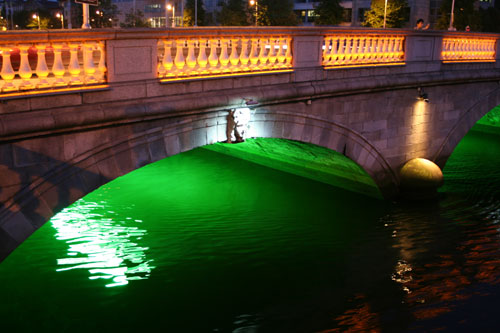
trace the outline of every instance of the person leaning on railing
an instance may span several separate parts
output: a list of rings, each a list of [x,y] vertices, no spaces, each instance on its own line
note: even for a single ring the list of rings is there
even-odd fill
[[[424,24],[424,20],[420,18],[420,19],[417,20],[416,25],[414,28],[416,30],[427,30],[429,28],[429,24],[428,23],[425,27]]]

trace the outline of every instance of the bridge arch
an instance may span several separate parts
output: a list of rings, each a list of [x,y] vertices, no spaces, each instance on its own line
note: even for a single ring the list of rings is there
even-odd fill
[[[487,94],[481,96],[481,98],[475,102],[475,104],[463,112],[444,140],[440,148],[438,149],[434,159],[437,165],[439,165],[442,169],[458,144],[478,121],[495,107],[500,106],[500,81],[498,87]]]
[[[140,124],[130,125],[128,129],[118,128],[119,136],[102,139],[102,143],[57,165],[40,177],[33,180],[29,186],[21,189],[0,208],[0,215],[3,221],[0,227],[0,260],[4,258],[56,213],[63,208],[108,182],[143,166],[173,155],[199,147],[226,140],[226,131],[227,111],[217,111],[211,113],[166,122],[164,126],[151,127]],[[362,167],[373,179],[384,196],[389,197],[397,192],[397,179],[389,165],[375,147],[360,134],[337,123],[313,116],[295,112],[254,110],[250,127],[250,136],[255,137],[287,139],[315,144],[342,153]],[[24,154],[33,153],[25,150],[12,143],[12,149]],[[15,176],[16,170],[8,170]]]

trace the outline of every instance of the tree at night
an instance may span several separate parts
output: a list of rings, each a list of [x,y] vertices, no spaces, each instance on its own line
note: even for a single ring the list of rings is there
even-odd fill
[[[404,25],[407,20],[407,11],[408,5],[406,0],[392,0],[387,2],[386,27],[391,28],[400,28]],[[385,5],[385,0],[373,0],[371,5],[371,9],[365,12],[363,26],[378,28],[383,28]]]
[[[314,20],[315,25],[334,25],[338,24],[342,21],[343,11],[343,7],[340,5],[339,0],[320,0],[316,6],[314,11],[316,16],[315,21]]]

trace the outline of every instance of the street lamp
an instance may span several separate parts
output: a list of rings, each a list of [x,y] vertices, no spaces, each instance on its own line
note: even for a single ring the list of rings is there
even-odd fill
[[[167,4],[166,9],[167,9],[166,16],[166,27],[168,27],[168,11],[172,10],[172,27],[175,27],[175,5],[173,5]]]
[[[451,31],[457,30],[453,27],[454,15],[454,10],[455,0],[452,1],[451,13],[450,22],[448,30]]]
[[[385,0],[384,15],[384,19],[383,26],[384,30],[386,28],[386,24],[387,8],[387,1],[389,0]]]
[[[40,23],[40,19],[39,15],[35,14],[32,15],[33,19],[36,19],[38,24],[38,30],[42,29],[41,28]]]
[[[56,13],[56,17],[59,18],[60,18],[61,22],[61,29],[64,29],[64,17],[62,13]]]
[[[256,5],[255,6],[255,26],[259,25],[258,24],[258,0],[250,0],[249,3],[252,6]]]

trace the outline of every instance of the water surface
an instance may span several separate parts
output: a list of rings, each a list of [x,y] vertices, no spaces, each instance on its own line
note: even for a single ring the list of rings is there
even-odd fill
[[[445,167],[445,183],[438,200],[426,203],[385,202],[333,186],[262,166],[206,149],[198,149],[157,162],[111,182],[66,209],[37,231],[0,265],[1,320],[10,330],[36,332],[141,331],[153,329],[169,332],[322,332],[371,330],[376,331],[427,331],[441,329],[448,331],[492,330],[500,324],[497,314],[500,300],[500,235],[498,230],[500,209],[500,135],[476,131],[468,134]]]

